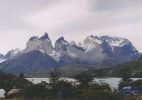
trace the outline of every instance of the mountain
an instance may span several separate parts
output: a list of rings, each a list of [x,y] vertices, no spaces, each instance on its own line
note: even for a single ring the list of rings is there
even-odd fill
[[[81,42],[77,44],[73,41],[69,42],[62,37],[56,40],[55,45],[53,47],[52,42],[48,35],[48,33],[45,33],[44,35],[40,37],[34,36],[29,39],[26,44],[26,49],[22,50],[17,49],[9,51],[3,58],[7,59],[6,60],[0,64],[2,70],[9,72],[16,73],[24,72],[25,73],[30,73],[34,71],[37,72],[44,71],[50,68],[60,67],[61,69],[64,65],[63,69],[68,69],[68,66],[79,65],[83,65],[91,67],[97,69],[107,68],[124,62],[132,61],[138,59],[141,54],[140,54],[128,39],[121,38],[117,37],[103,36],[95,36],[91,35],[87,37]]]
[[[59,61],[64,64],[85,64],[94,64],[96,68],[97,66],[100,67],[100,66],[107,67],[112,66],[112,65],[121,63],[133,60],[136,60],[140,55],[140,54],[135,48],[129,40],[122,38],[106,36],[96,36],[90,35],[92,36],[89,36],[82,42],[78,45],[75,43],[74,42],[70,43],[68,42],[62,37],[57,40],[55,44],[55,51],[60,55],[60,59]]]
[[[67,48],[70,44],[63,38],[65,37],[63,37],[59,38],[57,41],[56,39],[55,45],[55,49],[54,50],[59,53],[64,53],[67,49]]]
[[[2,70],[6,72],[14,73],[18,74],[23,73],[33,73],[31,72],[46,70],[51,67],[58,67],[58,65],[51,57],[46,54],[40,52],[40,51],[34,50],[36,51],[31,51],[27,53],[25,53],[17,57],[18,58],[8,60],[2,63],[1,66],[3,66],[3,69]]]
[[[90,35],[92,36],[88,36],[83,42],[80,46],[80,47],[84,48],[86,55],[85,57],[88,57],[89,61],[94,62],[100,63],[107,62],[108,65],[110,62],[110,65],[114,63],[115,64],[116,64],[129,61],[137,59],[140,55],[139,53],[132,44],[129,40],[122,38],[106,36],[99,36],[101,37]]]
[[[8,51],[5,55],[1,54],[0,55],[0,63],[1,63],[7,60],[16,58],[17,57],[20,55],[21,55],[22,51],[23,50],[21,50],[17,48],[17,49],[12,50]]]
[[[75,44],[75,42],[68,43],[70,42],[68,42],[62,37],[58,39],[55,43],[55,52],[59,53],[60,54],[60,58],[59,63],[62,65],[77,64],[83,63],[82,59],[80,58],[78,57],[81,56],[82,53],[82,56],[84,52],[83,48],[79,47]]]

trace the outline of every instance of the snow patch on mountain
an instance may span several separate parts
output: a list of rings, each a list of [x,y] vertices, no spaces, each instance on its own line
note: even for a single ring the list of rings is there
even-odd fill
[[[100,39],[104,41],[105,41],[112,46],[114,46],[121,47],[130,43],[130,41],[126,39],[122,38],[118,37],[120,38],[116,37],[104,36],[101,36]]]
[[[122,47],[126,45],[131,44],[132,45],[130,41],[126,39],[122,38],[115,37],[111,37],[106,35],[107,36],[96,36],[90,35],[92,36],[89,36],[82,42],[81,43],[79,46],[85,49],[87,53],[89,50],[90,50],[98,47],[105,42],[106,43],[112,48],[113,51],[113,47]],[[133,48],[134,50],[136,49],[134,48]]]
[[[61,61],[60,60],[61,54],[53,50],[51,54],[50,52],[50,56],[57,62]]]
[[[4,58],[7,59],[11,59],[15,58],[22,53],[22,50],[18,48],[8,51]]]
[[[8,59],[2,59],[4,58],[0,59],[0,63],[1,63],[7,60]]]

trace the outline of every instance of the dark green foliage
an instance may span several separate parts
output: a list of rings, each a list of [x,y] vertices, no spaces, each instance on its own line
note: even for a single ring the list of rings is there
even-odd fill
[[[100,83],[96,83],[96,82],[91,84],[90,88],[95,90],[100,91],[100,90],[103,91],[111,91],[111,89],[110,85],[102,81],[98,82]]]
[[[139,59],[140,60],[142,60],[142,54]]]
[[[53,84],[58,82],[61,77],[61,73],[58,69],[54,69],[50,71],[49,74],[50,79],[50,83],[54,83]]]
[[[7,91],[8,91],[14,88],[22,89],[31,84],[32,84],[32,83],[25,79],[20,77],[14,76],[16,75],[9,74],[5,74],[2,72],[0,72],[0,88],[5,89]]]
[[[130,79],[131,78],[131,74],[130,69],[129,67],[126,68],[124,68],[121,72],[120,74],[122,77],[121,81],[119,83],[118,89],[122,89],[123,87],[130,86],[132,81],[134,80]]]
[[[117,93],[118,92],[113,92],[109,85],[103,82],[98,82],[100,83],[91,83],[91,85],[87,88],[83,89],[85,88],[77,88],[76,90],[76,94],[75,98],[77,98],[77,100],[123,100],[121,95],[120,97]]]
[[[136,73],[134,73],[133,77],[139,78],[142,77],[142,70],[137,71]]]
[[[74,94],[75,89],[75,85],[72,83],[67,81],[61,80],[56,83],[54,84],[51,83],[50,86],[51,87],[50,90],[50,97],[53,98],[61,98],[59,99],[64,98],[71,98]]]
[[[61,72],[57,69],[53,69],[55,70],[50,71],[49,75],[50,77],[50,82],[49,87],[50,93],[49,91],[50,95],[50,98],[71,98],[73,96],[74,88],[74,84],[70,82],[62,80],[60,80],[61,76]]]
[[[135,80],[137,81],[133,81],[131,84],[131,86],[137,87],[142,90],[142,80]]]
[[[120,70],[120,74],[124,81],[126,81],[130,79],[131,77],[131,72],[130,67],[126,67]]]
[[[142,55],[138,60],[129,62],[122,64],[117,65],[110,68],[100,70],[96,71],[97,73],[98,71],[98,76],[105,77],[134,77],[139,78],[137,77],[141,78],[142,76]],[[99,73],[100,73],[105,73],[101,76]]]
[[[91,73],[87,72],[82,72],[84,73],[81,73],[75,76],[75,78],[79,84],[78,84],[75,92],[76,92],[75,98],[77,98],[77,100],[112,100],[116,99],[117,100],[115,96],[113,96],[117,94],[113,93],[109,85],[106,83],[102,81],[101,81],[98,83],[94,82],[93,79],[93,75]]]
[[[78,85],[82,88],[85,88],[86,86],[86,88],[92,83],[93,79],[94,78],[92,74],[87,71],[83,72],[75,76],[74,77],[76,81],[77,79],[77,82],[81,85]]]
[[[122,89],[122,88],[127,86],[131,86],[131,84],[132,80],[130,79],[124,80],[122,79],[119,83],[118,89]]]
[[[23,79],[24,78],[24,74],[22,73],[20,73],[19,78]]]
[[[58,77],[57,80],[56,81],[56,77],[52,77],[51,79],[55,81],[51,81],[51,82],[48,87],[49,92],[49,96],[48,96],[51,100],[53,99],[68,100],[112,100],[116,99],[117,100],[121,100],[119,99],[121,98],[117,99],[117,93],[114,93],[111,89],[109,85],[104,82],[95,83],[93,82],[93,78],[94,78],[92,74],[87,71],[88,72],[83,72],[79,74],[74,77],[76,79],[77,83],[70,82],[62,80],[58,80],[60,79]],[[52,71],[51,76],[56,76],[56,75],[58,76],[57,71]],[[120,97],[119,95],[118,97]],[[105,96],[105,99],[104,98]]]
[[[42,82],[38,84],[32,84],[23,78],[25,76],[21,74],[18,77],[10,74],[6,75],[5,74],[1,72],[0,75],[0,80],[4,80],[2,81],[0,81],[0,86],[4,86],[0,88],[7,87],[7,91],[8,90],[14,86],[17,88],[23,89],[22,90],[22,95],[24,96],[24,100],[135,100],[135,98],[133,97],[129,97],[125,95],[119,94],[116,89],[116,91],[111,89],[111,87],[106,83],[102,81],[98,82],[93,81],[93,75],[89,72],[83,72],[75,76],[76,82],[72,82],[66,81],[60,78],[61,73],[60,72],[59,70],[55,69],[56,70],[52,70],[50,74],[50,83]],[[139,87],[141,90],[142,88],[142,80],[133,81],[129,79],[129,74],[126,73],[121,81],[119,85],[119,88],[130,85],[132,86]]]
[[[46,88],[47,84],[48,83],[43,82],[42,83],[28,86],[23,90],[24,96],[25,98],[29,98],[33,100],[35,99],[33,98],[41,98],[41,100],[44,100],[45,98],[48,94],[48,89]]]

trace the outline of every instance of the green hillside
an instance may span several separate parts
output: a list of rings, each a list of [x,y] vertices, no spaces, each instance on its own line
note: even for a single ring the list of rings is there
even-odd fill
[[[130,76],[128,77],[138,77],[136,78],[141,77],[142,77],[142,55],[138,60],[130,62],[129,62],[122,64],[117,65],[113,67],[106,69],[98,70],[95,72],[99,75],[97,76],[113,77],[123,77],[123,75],[127,75],[126,74]]]

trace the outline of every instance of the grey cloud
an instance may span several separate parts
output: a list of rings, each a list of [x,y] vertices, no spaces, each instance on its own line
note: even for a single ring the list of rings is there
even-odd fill
[[[132,8],[133,10],[133,7],[141,6],[142,4],[142,0],[90,0],[89,2],[88,0],[89,7],[91,10],[102,11],[113,11],[122,10],[130,8],[131,9]]]
[[[22,14],[29,12],[34,12],[34,11],[42,9],[44,7],[50,6],[52,3],[55,3],[61,0],[56,1],[58,0],[0,0],[0,11],[4,11],[4,13],[11,13],[9,14],[14,13],[24,13]]]
[[[23,18],[28,15],[34,13],[35,13],[45,8],[45,7],[47,8],[51,6],[51,5],[60,1],[61,0],[0,0],[0,30],[4,30],[8,29],[6,30],[20,29],[18,30],[31,28],[34,27],[30,25],[25,22]]]

